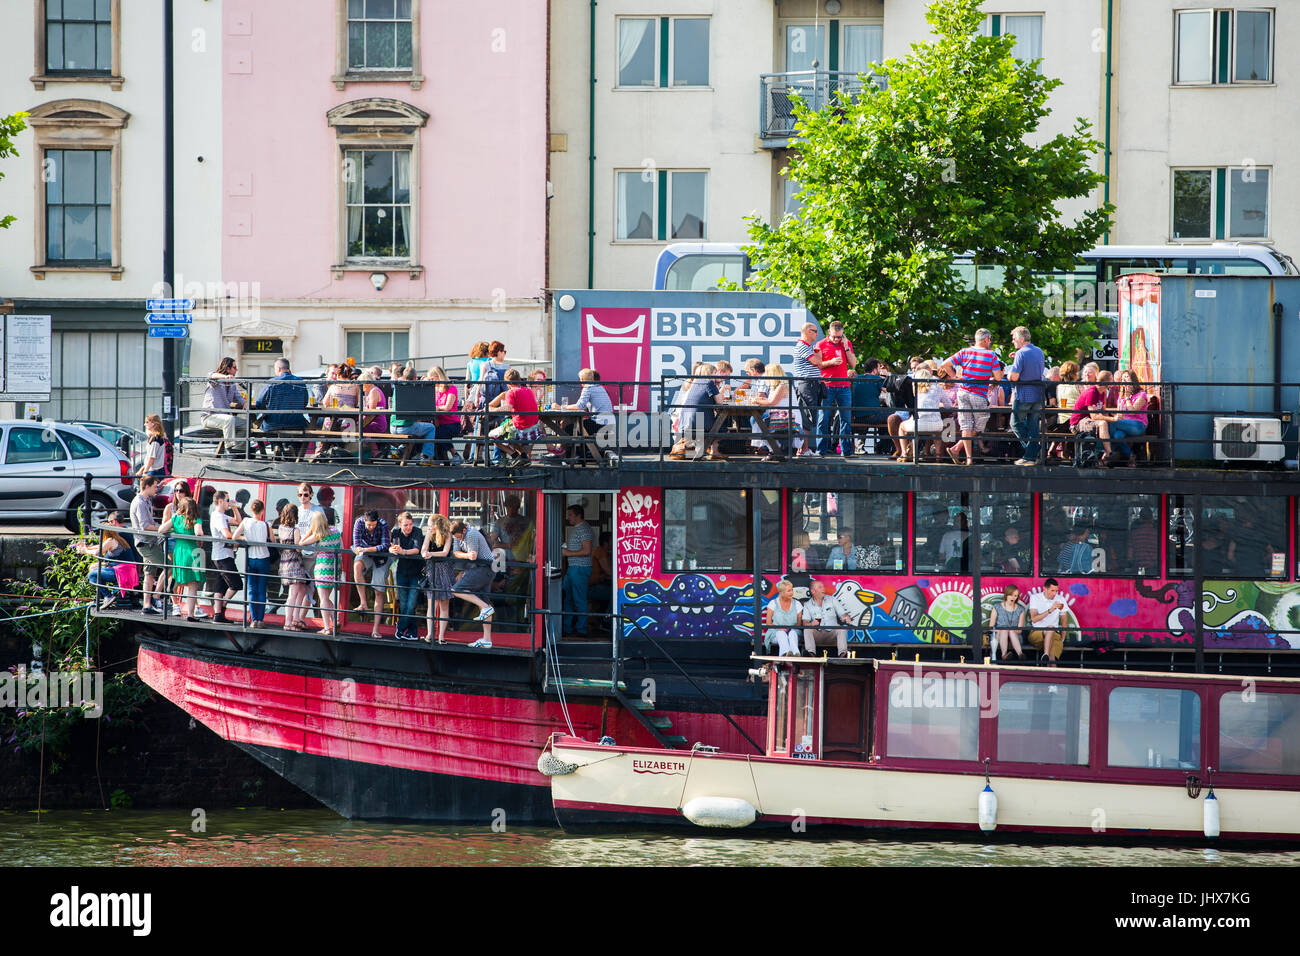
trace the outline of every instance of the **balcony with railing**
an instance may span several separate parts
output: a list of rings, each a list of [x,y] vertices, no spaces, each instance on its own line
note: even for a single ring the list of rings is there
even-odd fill
[[[830,104],[837,93],[843,96],[856,96],[868,88],[883,89],[887,88],[887,77],[825,70],[807,70],[781,73],[761,74],[760,79],[760,101],[759,134],[764,148],[780,148],[788,146],[797,122],[794,110],[794,100],[802,100],[810,109],[819,110]]]

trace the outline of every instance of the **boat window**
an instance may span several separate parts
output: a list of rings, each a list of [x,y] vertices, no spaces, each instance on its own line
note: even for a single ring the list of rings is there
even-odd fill
[[[1159,495],[1048,494],[1041,495],[1039,568],[1042,575],[1117,575],[1127,577],[1158,577],[1160,573],[1159,552]]]
[[[967,675],[935,672],[919,676],[903,673],[896,673],[889,683],[886,743],[886,752],[889,756],[955,760],[976,760],[978,753],[980,699],[976,681]]]
[[[1210,259],[1198,257],[1195,261],[1196,274],[1229,275],[1251,275],[1270,274],[1271,271],[1266,263],[1255,260],[1244,258]]]
[[[1219,702],[1219,770],[1232,772],[1300,774],[1300,694],[1250,693],[1232,691],[1222,695]]]
[[[781,527],[780,491],[762,490],[755,495],[747,489],[664,489],[663,571],[694,570],[710,572],[753,571],[751,498],[756,498],[761,517],[761,537],[760,558],[764,571],[780,571]]]
[[[523,632],[531,628],[537,552],[537,522],[535,496],[515,489],[473,489],[453,488],[449,495],[447,518],[451,521],[463,520],[468,527],[477,527],[486,539],[501,567],[500,559],[504,558],[504,570],[498,570],[492,585],[492,602],[496,608],[494,626],[500,630]],[[453,620],[471,619],[475,613],[469,604],[454,602],[449,612]],[[365,493],[391,494],[400,498],[409,494],[403,490],[386,492],[381,489],[363,489]],[[425,502],[425,492],[421,491],[409,497],[417,507]],[[381,510],[391,527],[396,520],[396,513],[391,518]],[[427,529],[427,516],[420,523],[421,530]],[[594,527],[596,523],[594,514],[588,521]]]
[[[997,692],[997,757],[999,761],[1047,764],[1087,765],[1089,761],[1090,691],[1085,684],[1010,682],[999,684]]]
[[[410,512],[417,527],[423,533],[429,517],[440,510],[438,492],[430,488],[390,489],[376,487],[358,486],[351,489],[353,524],[371,510],[377,511],[391,533],[397,526],[399,515],[406,511]],[[478,525],[482,523],[481,511],[465,519],[469,524]],[[453,491],[453,498],[462,493]]]
[[[814,722],[814,707],[816,699],[816,674],[808,670],[801,670],[796,677],[793,749],[798,753],[815,758],[817,749],[816,730]]]
[[[1027,576],[1033,574],[1032,497],[1029,493],[978,494],[980,526],[981,564],[984,574],[999,574],[1013,576]]]
[[[783,752],[787,751],[788,693],[789,675],[787,669],[778,666],[775,670],[776,688],[776,697],[775,708],[772,718],[774,722],[774,751]]]
[[[901,573],[903,569],[904,515],[905,497],[902,493],[876,494],[807,491],[794,493],[791,498],[790,517],[790,540],[792,549],[803,551],[809,572],[854,570],[878,573]]]
[[[1108,761],[1110,766],[1121,767],[1196,769],[1200,767],[1200,698],[1195,691],[1150,687],[1117,687],[1109,694],[1108,741]]]
[[[269,483],[266,492],[267,519],[273,530],[278,529],[282,512],[286,505],[294,505],[298,516],[296,527],[305,534],[309,524],[309,509],[319,508],[323,510],[332,528],[340,528],[343,520],[344,497],[347,493],[346,486],[308,484],[311,494],[305,498],[299,498],[300,485],[296,483]],[[225,483],[221,483],[221,487],[230,487]]]
[[[1286,502],[1284,498],[1206,496],[1201,499],[1201,513],[1197,516],[1191,496],[1170,496],[1167,535],[1169,575],[1191,575],[1194,570],[1194,549],[1199,546],[1202,575],[1206,577],[1238,577],[1248,579],[1285,579],[1287,571],[1286,550]]]
[[[968,494],[955,492],[917,492],[914,497],[914,523],[913,566],[914,572],[947,574],[968,573],[970,569],[969,500]]]

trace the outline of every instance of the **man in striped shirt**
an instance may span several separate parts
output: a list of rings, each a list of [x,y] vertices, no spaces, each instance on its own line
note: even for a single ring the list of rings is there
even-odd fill
[[[815,444],[814,427],[821,407],[826,397],[826,387],[822,381],[820,369],[821,358],[816,346],[822,330],[816,323],[808,322],[802,327],[801,336],[796,345],[793,371],[795,390],[804,424],[810,433],[809,448]]]
[[[1000,381],[1002,377],[1002,362],[990,348],[992,337],[990,330],[980,328],[975,335],[975,345],[961,350],[942,362],[942,369],[949,375],[963,380],[959,386],[957,399],[959,424],[963,438],[954,445],[957,454],[951,454],[955,462],[960,463],[963,448],[967,465],[973,464],[973,439],[986,427],[989,417],[987,393],[990,381]]]

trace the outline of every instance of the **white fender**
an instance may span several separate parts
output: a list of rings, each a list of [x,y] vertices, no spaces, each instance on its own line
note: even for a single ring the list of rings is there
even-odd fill
[[[727,828],[743,828],[755,822],[756,816],[756,808],[745,800],[737,798],[703,796],[694,798],[682,806],[682,813],[690,822],[702,827]]]
[[[991,832],[996,829],[997,821],[997,798],[989,783],[981,792],[978,801],[978,821],[980,828],[983,832]]]
[[[1212,789],[1207,794],[1203,802],[1203,833],[1208,838],[1217,838],[1220,834],[1220,804]]]

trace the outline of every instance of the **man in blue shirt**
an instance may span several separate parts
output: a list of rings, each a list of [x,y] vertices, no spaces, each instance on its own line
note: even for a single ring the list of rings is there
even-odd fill
[[[1045,360],[1042,350],[1032,344],[1030,332],[1025,326],[1014,328],[1012,336],[1016,352],[1007,376],[1015,385],[1011,426],[1023,448],[1023,455],[1015,464],[1022,467],[1038,463],[1041,447],[1039,438],[1044,399]]]
[[[300,378],[291,374],[289,360],[280,357],[275,363],[276,375],[259,393],[254,403],[254,408],[270,410],[298,410],[307,408],[308,398],[307,389]],[[261,431],[268,432],[305,429],[307,423],[307,416],[299,414],[268,414],[263,416]],[[296,455],[299,443],[280,443],[281,450]]]

